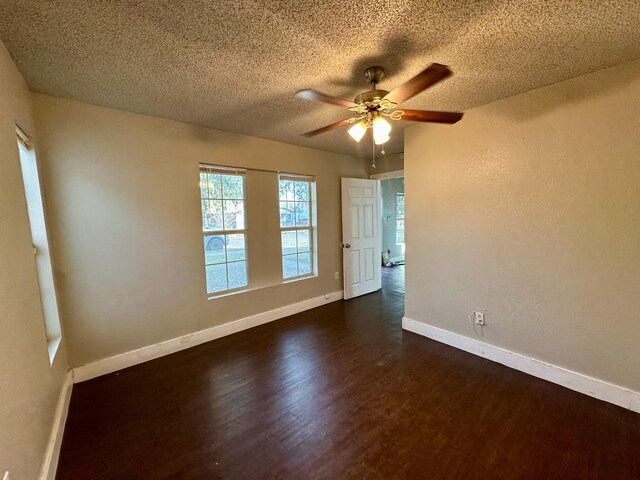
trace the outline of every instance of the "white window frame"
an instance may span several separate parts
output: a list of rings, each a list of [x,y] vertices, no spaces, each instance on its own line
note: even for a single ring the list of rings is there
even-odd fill
[[[224,223],[224,189],[220,199],[214,199],[223,201],[223,230],[206,230],[202,217],[202,200],[215,200],[209,197],[202,198],[202,188],[200,188],[200,200],[202,231],[202,245],[204,249],[204,238],[211,236],[222,236],[225,240],[224,251],[225,249],[225,262],[218,263],[214,265],[225,265],[227,280],[227,287],[229,284],[229,264],[245,261],[246,269],[247,284],[239,287],[226,289],[213,292],[209,292],[207,286],[207,267],[215,264],[208,264],[206,258],[206,250],[204,251],[205,269],[205,289],[209,299],[230,294],[244,291],[250,289],[250,265],[248,247],[247,203],[246,182],[246,170],[232,167],[219,166],[204,164],[199,164],[199,174],[206,173],[212,173],[222,175],[234,175],[242,178],[243,186],[243,198],[242,198],[244,209],[243,229],[227,229]],[[245,256],[244,260],[239,260],[229,261],[227,255],[226,240],[228,235],[233,235],[240,234],[244,235],[244,248]]]
[[[32,240],[39,293],[42,309],[49,361],[52,367],[62,339],[62,330],[54,276],[49,244],[47,223],[37,159],[32,145],[27,135],[16,124],[17,145],[23,183],[29,223]]]
[[[279,173],[278,178],[278,195],[280,191],[280,181],[305,182],[309,184],[309,226],[302,226],[282,227],[280,222],[281,216],[281,200],[278,196],[278,211],[279,216],[278,220],[280,227],[281,259],[281,277],[283,282],[287,282],[310,278],[317,276],[317,236],[316,213],[316,186],[315,177],[307,175],[284,173]],[[288,277],[284,277],[283,257],[296,255],[296,266],[299,253],[297,249],[297,231],[309,231],[309,247],[311,272]],[[282,254],[282,233],[291,231],[296,232],[296,254]],[[293,200],[294,205],[297,202]]]

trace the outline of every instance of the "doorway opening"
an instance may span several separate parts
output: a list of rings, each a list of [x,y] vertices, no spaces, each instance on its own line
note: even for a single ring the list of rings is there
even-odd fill
[[[381,282],[383,290],[394,291],[404,293],[405,281],[405,207],[404,184],[404,171],[397,171],[379,175],[380,187],[379,191],[380,199],[380,222],[382,262]],[[376,175],[371,177],[375,179]]]

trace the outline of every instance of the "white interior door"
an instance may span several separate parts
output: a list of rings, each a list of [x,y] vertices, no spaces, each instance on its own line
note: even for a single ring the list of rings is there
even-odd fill
[[[375,180],[347,178],[342,178],[342,218],[344,298],[348,299],[381,289],[381,257],[379,235],[379,214],[378,210],[379,182]]]

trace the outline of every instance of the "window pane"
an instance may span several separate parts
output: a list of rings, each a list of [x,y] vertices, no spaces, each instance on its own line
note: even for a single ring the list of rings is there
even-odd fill
[[[281,201],[287,200],[288,201],[294,201],[294,182],[286,180],[279,180],[279,195]]]
[[[237,175],[221,175],[222,179],[223,189],[223,199],[244,199],[243,185],[243,181],[244,177]]]
[[[226,247],[227,251],[227,261],[231,262],[241,260],[246,260],[245,234],[234,234],[227,236],[227,243]]]
[[[296,220],[296,226],[310,226],[310,216],[309,212],[310,208],[309,206],[309,202],[296,202],[295,206]]]
[[[306,252],[310,251],[310,230],[297,230],[297,252]]]
[[[221,175],[217,174],[208,174],[208,178],[209,188],[208,190],[210,198],[222,199],[221,179]]]
[[[404,244],[404,219],[398,219],[396,222],[396,245],[400,245]]]
[[[208,196],[208,183],[207,174],[205,173],[200,173],[200,182],[201,198],[207,198]]]
[[[224,200],[224,226],[225,230],[240,230],[244,229],[244,200]]]
[[[281,233],[282,239],[282,255],[292,254],[296,253],[296,231],[287,231]]]
[[[297,254],[292,254],[294,255],[289,255],[283,256],[283,278],[288,278],[297,276]]]
[[[311,253],[303,253],[298,255],[298,275],[308,274],[311,273]]]
[[[222,263],[224,264],[210,265],[206,266],[207,288],[207,293],[213,293],[225,290],[227,289],[227,285],[226,264]]]
[[[294,192],[296,201],[302,201],[309,202],[309,182],[294,182]]]
[[[404,218],[404,194],[402,193],[398,193],[397,196],[397,204],[396,202],[397,207],[397,211],[396,213],[398,218]]]
[[[239,288],[248,285],[247,266],[245,261],[239,261],[237,262],[232,262],[227,264],[228,268],[229,289]]]
[[[280,223],[281,227],[293,227],[295,224],[295,206],[294,202],[284,202],[280,201]]]
[[[214,264],[223,263],[226,261],[225,254],[225,235],[208,235],[204,237],[205,262],[207,265]]]
[[[222,215],[222,201],[218,200],[202,200],[203,229],[208,231],[223,230]]]
[[[283,180],[279,180],[279,197],[280,201],[292,200],[294,196],[288,194],[291,190],[292,186],[292,182]]]
[[[286,192],[286,200],[291,201],[295,200],[295,190],[294,188],[295,182],[291,181],[287,181],[288,184]]]
[[[35,259],[35,266],[44,322],[44,331],[49,348],[49,361],[52,366],[58,349],[52,341],[61,338],[61,330],[57,298],[54,286],[53,270],[50,255],[47,230],[45,220],[42,194],[37,161],[34,150],[27,150],[21,143],[17,142],[17,151],[19,158],[28,217],[32,244],[34,248]],[[4,222],[0,228],[4,234]]]

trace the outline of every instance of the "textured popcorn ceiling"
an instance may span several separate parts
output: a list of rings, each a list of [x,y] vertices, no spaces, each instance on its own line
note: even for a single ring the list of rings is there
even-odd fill
[[[370,145],[355,145],[344,128],[308,140],[298,134],[350,116],[338,107],[304,102],[292,96],[298,89],[313,88],[350,99],[367,87],[363,75],[364,68],[378,63],[388,72],[380,87],[389,90],[413,76],[432,62],[448,64],[455,76],[404,104],[412,108],[462,110],[640,57],[640,1],[519,0],[513,1],[368,1],[323,0],[318,1],[253,0],[211,1],[1,0],[0,5],[0,35],[33,91],[224,130],[355,155],[370,156]],[[387,152],[402,151],[401,123],[395,123]]]

